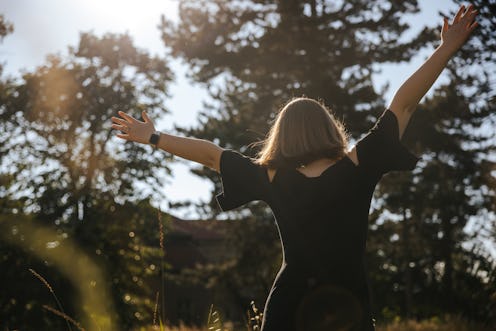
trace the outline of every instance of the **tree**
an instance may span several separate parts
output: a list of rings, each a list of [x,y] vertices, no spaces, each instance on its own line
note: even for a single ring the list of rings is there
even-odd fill
[[[475,111],[483,115],[475,127],[476,131],[486,135],[485,141],[480,142],[485,148],[485,152],[480,161],[480,165],[483,169],[483,183],[481,188],[487,205],[483,211],[487,213],[485,217],[479,219],[483,221],[478,226],[488,239],[495,245],[494,237],[489,234],[496,230],[496,216],[494,215],[496,198],[496,194],[492,188],[494,188],[494,163],[491,157],[494,153],[496,141],[494,131],[496,124],[495,114],[496,83],[494,79],[496,72],[495,60],[496,56],[496,44],[495,40],[496,20],[493,14],[496,9],[496,1],[492,0],[487,1],[477,0],[472,2],[480,12],[480,23],[477,29],[477,33],[462,50],[452,63],[451,70],[455,72],[463,94],[470,104],[471,113]],[[455,0],[457,4],[462,4],[460,0]]]
[[[0,42],[2,42],[5,37],[9,34],[11,34],[14,30],[13,24],[6,20],[3,14],[0,14]]]
[[[132,144],[116,146],[112,140],[112,132],[108,125],[109,118],[119,110],[134,112],[146,108],[152,116],[157,117],[165,112],[163,102],[166,95],[166,82],[172,78],[172,74],[164,61],[150,56],[146,53],[135,48],[130,37],[126,35],[108,35],[98,38],[90,34],[82,34],[78,49],[71,49],[67,60],[52,55],[46,64],[32,73],[25,74],[22,82],[5,91],[2,100],[2,140],[3,167],[9,166],[17,184],[11,188],[11,195],[29,197],[26,205],[52,220],[64,223],[82,218],[89,207],[97,201],[145,197],[151,194],[137,191],[133,186],[137,180],[157,183],[161,156],[150,153],[148,147]]]
[[[413,174],[398,174],[389,176],[381,182],[380,190],[384,203],[376,213],[381,216],[374,222],[369,249],[376,265],[382,266],[380,271],[374,273],[374,283],[383,283],[375,288],[380,305],[391,310],[391,301],[400,309],[396,312],[409,316],[424,317],[448,312],[462,314],[475,319],[483,319],[486,305],[490,292],[487,275],[491,272],[492,260],[485,254],[474,249],[471,242],[478,237],[473,234],[474,218],[488,219],[485,211],[491,198],[480,195],[486,184],[485,167],[481,166],[486,150],[483,146],[487,137],[477,136],[473,127],[488,115],[483,112],[471,113],[467,101],[460,92],[457,77],[452,77],[451,83],[438,90],[435,96],[425,102],[415,114],[405,139],[424,157],[418,168]],[[378,289],[391,282],[396,293],[394,300],[382,300]],[[473,309],[476,301],[482,305],[477,309]],[[384,274],[392,276],[385,283]]]
[[[0,35],[2,39],[7,35],[13,32],[13,26],[10,22],[6,21],[6,20],[3,14],[1,14],[0,17]]]
[[[8,34],[12,33],[14,29],[12,24],[5,19],[4,15],[0,15],[0,43]],[[3,188],[7,186],[7,182],[8,183],[12,182],[12,178],[3,174],[0,174],[0,190],[1,188],[0,194],[4,195],[3,194]],[[8,89],[9,82],[0,81],[0,93],[4,93],[4,91]],[[4,64],[0,63],[0,76],[1,76]],[[0,151],[0,157],[4,156]]]
[[[109,34],[99,37],[84,32],[77,48],[70,48],[67,57],[50,56],[45,65],[23,75],[22,79],[2,82],[0,93],[0,168],[2,172],[1,198],[8,214],[27,215],[39,225],[54,229],[63,236],[59,243],[62,248],[65,242],[79,244],[85,253],[102,266],[108,267],[108,286],[112,288],[114,304],[118,307],[120,319],[116,329],[128,329],[136,325],[150,323],[155,291],[147,285],[160,268],[150,270],[151,261],[159,265],[161,251],[152,240],[158,240],[158,233],[144,221],[156,218],[156,214],[149,204],[151,198],[161,197],[160,192],[153,189],[170,169],[162,164],[164,157],[145,145],[115,143],[110,126],[110,118],[119,110],[133,113],[146,109],[150,116],[157,118],[165,113],[164,101],[167,96],[167,85],[173,77],[166,61],[136,48],[128,35]],[[25,285],[16,281],[16,272],[24,272],[37,259],[18,253],[2,261],[6,284]],[[74,289],[49,260],[45,276],[55,284],[60,284],[69,313],[77,311]],[[19,305],[42,298],[32,298],[28,297],[17,298],[9,297],[4,300],[17,300],[17,304],[2,312],[3,320],[9,321]],[[28,319],[15,327],[38,328],[44,323],[38,319]],[[9,245],[3,246],[2,251],[9,250]]]
[[[467,44],[450,62],[448,69],[450,82],[436,91],[435,95],[426,101],[415,114],[409,129],[410,135],[406,139],[416,150],[424,155],[422,164],[414,174],[397,175],[382,182],[381,189],[386,203],[377,214],[386,210],[401,222],[380,220],[373,225],[373,237],[381,238],[370,245],[371,256],[381,265],[386,266],[389,279],[380,278],[384,273],[374,275],[374,283],[393,283],[396,294],[393,300],[399,308],[399,313],[421,317],[448,312],[462,314],[469,318],[487,322],[494,321],[494,282],[496,263],[493,255],[485,247],[495,243],[490,231],[495,227],[494,162],[492,158],[494,151],[494,85],[491,81],[495,68],[490,62],[494,57],[495,45],[493,41],[496,22],[491,14],[496,2],[477,1],[475,5],[481,11],[480,28]],[[381,305],[388,308],[387,298]],[[401,182],[401,190],[396,189]]]
[[[333,109],[337,117],[346,121],[352,133],[363,133],[371,126],[372,114],[377,115],[384,107],[384,102],[380,94],[373,87],[371,77],[377,64],[387,62],[398,62],[407,60],[432,37],[428,30],[424,30],[410,42],[400,44],[398,40],[409,26],[399,20],[403,14],[418,12],[417,1],[355,1],[351,2],[307,1],[294,0],[290,1],[232,1],[206,0],[180,2],[180,22],[176,25],[163,19],[161,29],[164,42],[171,50],[172,55],[183,59],[190,64],[192,79],[208,87],[213,101],[200,113],[198,128],[181,128],[181,132],[215,141],[224,146],[234,148],[253,156],[257,150],[246,148],[250,143],[263,138],[280,105],[293,96],[305,95],[325,100]],[[194,173],[214,180],[216,192],[219,188],[217,176],[211,171],[204,169],[195,169]],[[215,203],[212,199],[210,206],[215,213]]]

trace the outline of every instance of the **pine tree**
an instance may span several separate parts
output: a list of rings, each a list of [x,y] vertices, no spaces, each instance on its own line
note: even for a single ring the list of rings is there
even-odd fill
[[[197,128],[180,128],[182,133],[215,141],[224,147],[233,148],[252,156],[257,152],[247,147],[250,143],[263,139],[279,107],[293,96],[305,95],[323,100],[331,107],[338,118],[344,120],[352,134],[365,132],[371,125],[374,118],[385,106],[380,93],[373,88],[371,77],[379,63],[406,61],[433,36],[429,30],[424,30],[410,42],[399,44],[398,40],[409,27],[399,19],[404,15],[418,12],[417,1],[355,1],[351,2],[311,1],[248,1],[193,0],[179,2],[180,20],[176,25],[163,19],[161,28],[164,42],[171,50],[171,54],[184,60],[190,65],[192,79],[208,87],[212,100],[200,114]],[[215,191],[220,190],[217,175],[206,169],[194,169],[195,173],[209,178],[215,182]],[[213,199],[210,206],[214,213],[218,210]]]
[[[394,283],[395,293],[390,301],[402,308],[397,313],[422,317],[449,312],[488,322],[494,319],[494,271],[496,266],[494,256],[485,247],[495,244],[491,232],[495,225],[494,206],[495,197],[494,184],[494,129],[496,125],[494,117],[494,85],[491,81],[495,68],[490,62],[494,57],[494,34],[496,23],[490,13],[496,2],[476,2],[481,12],[480,29],[450,62],[448,67],[449,83],[437,90],[433,96],[420,106],[413,118],[405,139],[423,158],[414,174],[398,174],[381,182],[381,193],[386,203],[376,214],[380,214],[385,210],[394,215],[384,222],[380,219],[373,225],[373,239],[369,246],[373,260],[380,265],[386,265],[388,270],[374,274],[374,283],[379,284]],[[380,303],[384,307],[388,306],[387,299]],[[389,275],[388,279],[384,280],[384,274]]]

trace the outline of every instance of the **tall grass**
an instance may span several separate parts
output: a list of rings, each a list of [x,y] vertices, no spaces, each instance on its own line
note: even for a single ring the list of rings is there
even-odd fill
[[[262,323],[263,317],[263,312],[259,310],[256,306],[254,301],[251,301],[250,305],[251,309],[247,311],[248,322],[247,329],[251,331],[257,331],[261,330]]]
[[[66,322],[69,329],[70,331],[71,329],[69,323],[69,322],[75,326],[78,330],[82,331],[86,331],[81,325],[81,324],[63,312],[56,309],[47,305],[43,305],[43,308],[48,311],[52,312],[54,314],[63,318]]]
[[[160,311],[160,315],[159,320],[164,323],[165,319],[165,279],[164,270],[165,258],[164,239],[165,235],[164,234],[164,230],[161,212],[160,206],[158,212],[159,234],[159,243],[161,251],[160,254],[160,278],[161,276],[160,283],[161,288],[160,290],[160,294],[157,294],[156,300],[156,304],[155,309],[158,307],[159,297],[161,298]],[[156,316],[156,313],[153,315]],[[155,320],[154,323],[155,325]]]
[[[494,327],[484,326],[475,322],[471,322],[457,316],[446,316],[442,318],[435,317],[430,319],[420,321],[412,320],[397,321],[386,325],[379,325],[376,327],[376,331],[492,331],[496,330]],[[207,327],[200,328],[181,325],[182,326],[160,328],[160,331],[213,331]],[[144,328],[139,330],[141,331],[156,330],[151,328]],[[231,331],[246,331],[239,329]],[[256,329],[247,329],[251,331]]]
[[[56,301],[56,308],[47,305],[42,308],[64,319],[67,326],[67,330],[72,331],[74,327],[78,329],[114,331],[115,327],[116,314],[114,309],[113,302],[110,298],[110,292],[101,269],[75,242],[68,239],[63,239],[64,243],[63,247],[47,248],[47,242],[62,241],[60,234],[50,228],[39,225],[27,218],[21,219],[9,219],[0,221],[0,240],[19,248],[43,261],[49,261],[66,279],[70,280],[79,293],[78,301],[74,306],[79,310],[78,315],[79,323],[65,313],[61,303],[56,294],[54,288],[45,278],[33,269],[28,271],[47,288]],[[16,227],[16,232],[8,231]],[[38,329],[46,329],[41,324]]]
[[[160,260],[161,264],[160,274],[161,280],[160,291],[156,291],[152,325],[135,329],[135,331],[216,331],[259,331],[261,328],[263,313],[251,301],[251,308],[247,313],[247,323],[243,330],[239,329],[235,330],[229,327],[223,322],[219,312],[211,305],[205,327],[189,327],[184,325],[174,326],[165,326],[165,312],[164,267],[165,261],[164,257],[165,253],[164,246],[164,230],[160,208],[158,212],[159,234],[159,243],[161,250]],[[403,320],[399,319],[388,324],[379,324],[376,328],[377,331],[494,331],[496,328],[483,325],[468,321],[458,316],[450,316],[448,315],[441,318],[437,317],[421,321],[413,320]],[[75,327],[80,331],[86,331],[81,324],[66,314],[53,288],[45,278],[33,269],[28,269],[49,291],[52,295],[57,305],[57,309],[44,304],[44,309],[64,319],[66,322],[68,330],[72,331],[71,325]],[[89,329],[93,331],[94,327]]]
[[[165,319],[164,303],[165,299],[164,286],[164,272],[163,268],[164,264],[164,231],[160,209],[158,215],[160,245],[161,251],[161,291],[160,295],[162,303],[160,309],[161,313],[159,319],[160,325],[156,325],[156,316],[159,299],[159,294],[157,291],[153,325],[153,328],[141,328],[140,331],[150,330],[171,331],[260,331],[263,318],[263,311],[259,310],[253,301],[250,303],[250,310],[246,311],[247,317],[247,323],[245,328],[241,329],[234,329],[226,327],[218,311],[211,305],[205,327],[192,327],[183,325],[175,326],[166,326],[162,323]],[[420,321],[414,320],[403,320],[399,319],[389,324],[380,324],[376,327],[376,331],[495,331],[496,328],[487,327],[473,322],[468,321],[458,316],[453,316],[447,315],[442,318],[436,317],[429,319]]]
[[[49,282],[46,279],[33,269],[29,268],[28,270],[38,279],[43,283],[46,288],[47,288],[54,298],[59,309],[56,309],[47,305],[43,305],[44,309],[51,312],[56,315],[62,317],[65,321],[69,331],[72,331],[70,323],[77,327],[81,331],[86,331],[82,327],[79,322],[76,321],[65,313],[61,303],[58,298]]]

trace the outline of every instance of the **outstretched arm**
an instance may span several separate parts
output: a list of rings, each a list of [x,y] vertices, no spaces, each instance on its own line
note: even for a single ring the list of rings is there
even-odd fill
[[[471,4],[467,9],[462,5],[450,25],[445,17],[441,33],[441,43],[432,54],[401,86],[396,92],[390,105],[389,109],[394,112],[398,120],[400,139],[408,123],[410,118],[418,103],[431,87],[438,77],[446,65],[449,60],[466,41],[471,33],[477,26],[475,20],[477,12]]]
[[[209,141],[194,138],[180,137],[164,133],[161,133],[157,146],[158,148],[185,159],[193,161],[204,165],[218,172],[219,172],[220,156],[223,150],[222,148]],[[144,110],[142,114],[144,122],[137,120],[131,116],[121,111],[118,112],[122,118],[116,117],[112,117],[112,128],[124,132],[116,136],[126,140],[134,141],[140,143],[148,144],[151,134],[156,131],[153,123]]]

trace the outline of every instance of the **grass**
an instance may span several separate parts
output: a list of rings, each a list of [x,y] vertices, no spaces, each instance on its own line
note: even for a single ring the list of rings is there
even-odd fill
[[[77,329],[81,331],[85,331],[85,329],[80,325],[81,324],[69,316],[65,313],[63,307],[49,282],[46,279],[33,269],[29,268],[28,270],[37,278],[42,282],[44,286],[48,289],[54,298],[57,304],[58,309],[52,307],[47,305],[43,305],[44,309],[64,319],[66,323],[68,330],[72,331],[70,324],[74,325]]]
[[[447,315],[442,318],[434,317],[430,319],[419,321],[414,320],[396,321],[389,324],[377,327],[375,331],[494,331],[495,327],[484,326],[477,323],[468,321],[458,316]]]
[[[71,326],[70,328],[69,322],[73,323],[73,325],[75,321],[73,319],[66,315],[61,303],[55,293],[53,289],[46,279],[38,273],[33,269],[29,268],[28,270],[37,278],[41,281],[50,292],[54,298],[57,304],[58,310],[48,306],[43,306],[45,310],[51,311],[51,312],[64,318],[69,331],[72,331]]]
[[[228,323],[223,323],[221,316],[212,304],[205,327],[189,327],[184,325],[176,326],[166,326],[163,322],[165,319],[164,308],[165,296],[163,282],[164,272],[163,268],[164,264],[164,230],[160,209],[158,212],[159,234],[159,243],[162,250],[160,275],[162,280],[160,291],[156,292],[154,312],[153,313],[153,325],[138,328],[133,331],[240,331],[257,331],[261,330],[262,313],[252,301],[250,311],[247,311],[247,318],[248,324],[244,328],[235,330],[228,326]],[[495,328],[486,327],[476,323],[468,321],[460,317],[447,315],[441,318],[435,317],[425,320],[420,321],[414,320],[401,320],[398,316],[397,320],[387,324],[380,324],[376,327],[376,331],[494,331]],[[49,291],[57,304],[57,308],[44,305],[44,309],[65,320],[68,330],[72,331],[71,325],[78,330],[85,330],[81,324],[66,314],[50,283],[41,275],[33,269],[28,269]]]
[[[380,325],[376,327],[376,331],[493,331],[496,329],[467,321],[460,317],[452,316],[446,316],[443,318],[433,318],[426,320],[419,321],[413,320],[398,321],[385,325]],[[201,328],[195,328],[184,326],[178,326],[176,327],[166,327],[159,329],[154,329],[153,327],[140,329],[139,331],[151,331],[155,330],[166,331],[216,331],[217,329]],[[218,329],[222,331],[246,331],[246,329],[240,330],[222,329]]]
[[[419,321],[415,320],[403,320],[399,319],[386,325],[378,325],[375,331],[494,331],[494,328],[486,327],[473,322],[467,321],[460,317],[448,315],[442,318],[436,317],[426,320]],[[244,330],[234,330],[225,327],[218,311],[211,305],[207,321],[206,327],[202,328],[194,327],[188,327],[183,325],[177,326],[165,326],[160,317],[157,321],[157,315],[159,294],[157,291],[153,324],[152,326],[139,328],[137,331],[226,331],[257,331],[261,329],[262,314],[252,301],[251,305],[251,310],[247,312],[249,323]],[[69,322],[79,330],[83,331],[85,330],[80,323],[73,319],[64,312],[61,304],[49,282],[42,276],[33,269],[28,270],[43,283],[53,296],[59,309],[44,305],[43,308],[64,319],[67,324],[68,330],[72,330]]]

